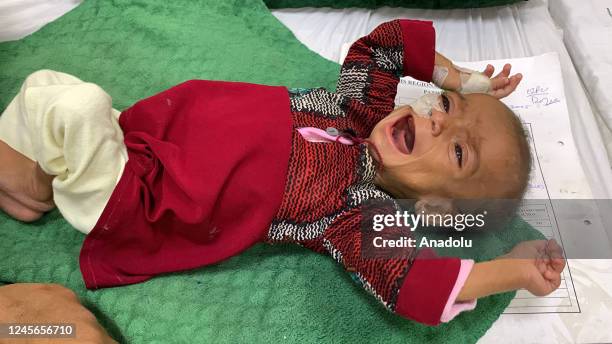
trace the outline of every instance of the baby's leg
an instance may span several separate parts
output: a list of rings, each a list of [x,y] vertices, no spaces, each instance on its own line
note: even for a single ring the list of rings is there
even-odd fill
[[[111,98],[100,87],[80,80],[67,74],[44,70],[32,74],[27,78],[18,94],[0,118],[0,208],[20,220],[34,220],[51,207],[51,196],[65,218],[77,229],[86,233],[94,226],[122,173],[127,157],[126,149],[123,143],[123,135],[117,121],[120,112],[112,108]],[[52,190],[48,185],[52,179]]]

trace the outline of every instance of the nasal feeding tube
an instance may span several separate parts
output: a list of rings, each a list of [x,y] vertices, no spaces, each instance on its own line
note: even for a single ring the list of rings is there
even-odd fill
[[[438,111],[444,111],[442,105],[440,101],[440,95],[436,93],[430,93],[424,95],[416,100],[415,102],[410,105],[415,113],[421,117],[428,118],[432,117],[432,112],[434,109]]]

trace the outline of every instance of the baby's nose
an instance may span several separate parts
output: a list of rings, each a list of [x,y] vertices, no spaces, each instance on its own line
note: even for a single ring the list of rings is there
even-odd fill
[[[448,114],[442,111],[439,111],[433,108],[432,113],[431,118],[430,118],[432,122],[432,134],[433,136],[437,136],[441,134],[446,126]]]

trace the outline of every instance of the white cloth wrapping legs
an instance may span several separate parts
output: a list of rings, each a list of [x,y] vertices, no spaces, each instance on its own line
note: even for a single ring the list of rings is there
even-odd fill
[[[30,75],[25,81],[18,95],[14,98],[0,118],[0,139],[17,151],[37,162],[45,173],[55,176],[52,185],[54,194],[53,199],[59,210],[70,224],[83,233],[88,233],[95,225],[122,174],[127,158],[127,151],[123,141],[123,134],[118,123],[120,112],[112,108],[112,98],[97,85],[84,82],[73,76],[48,70],[41,70]]]

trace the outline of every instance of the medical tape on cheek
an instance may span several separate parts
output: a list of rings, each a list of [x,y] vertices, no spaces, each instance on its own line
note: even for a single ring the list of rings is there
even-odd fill
[[[420,116],[426,118],[430,118],[434,109],[438,111],[445,112],[440,102],[440,95],[435,93],[429,93],[431,94],[426,94],[419,98],[413,103],[410,105],[415,113]]]
[[[461,85],[461,89],[457,91],[465,94],[474,93],[488,93],[491,89],[491,79],[482,73],[465,68],[454,66],[460,73]]]

